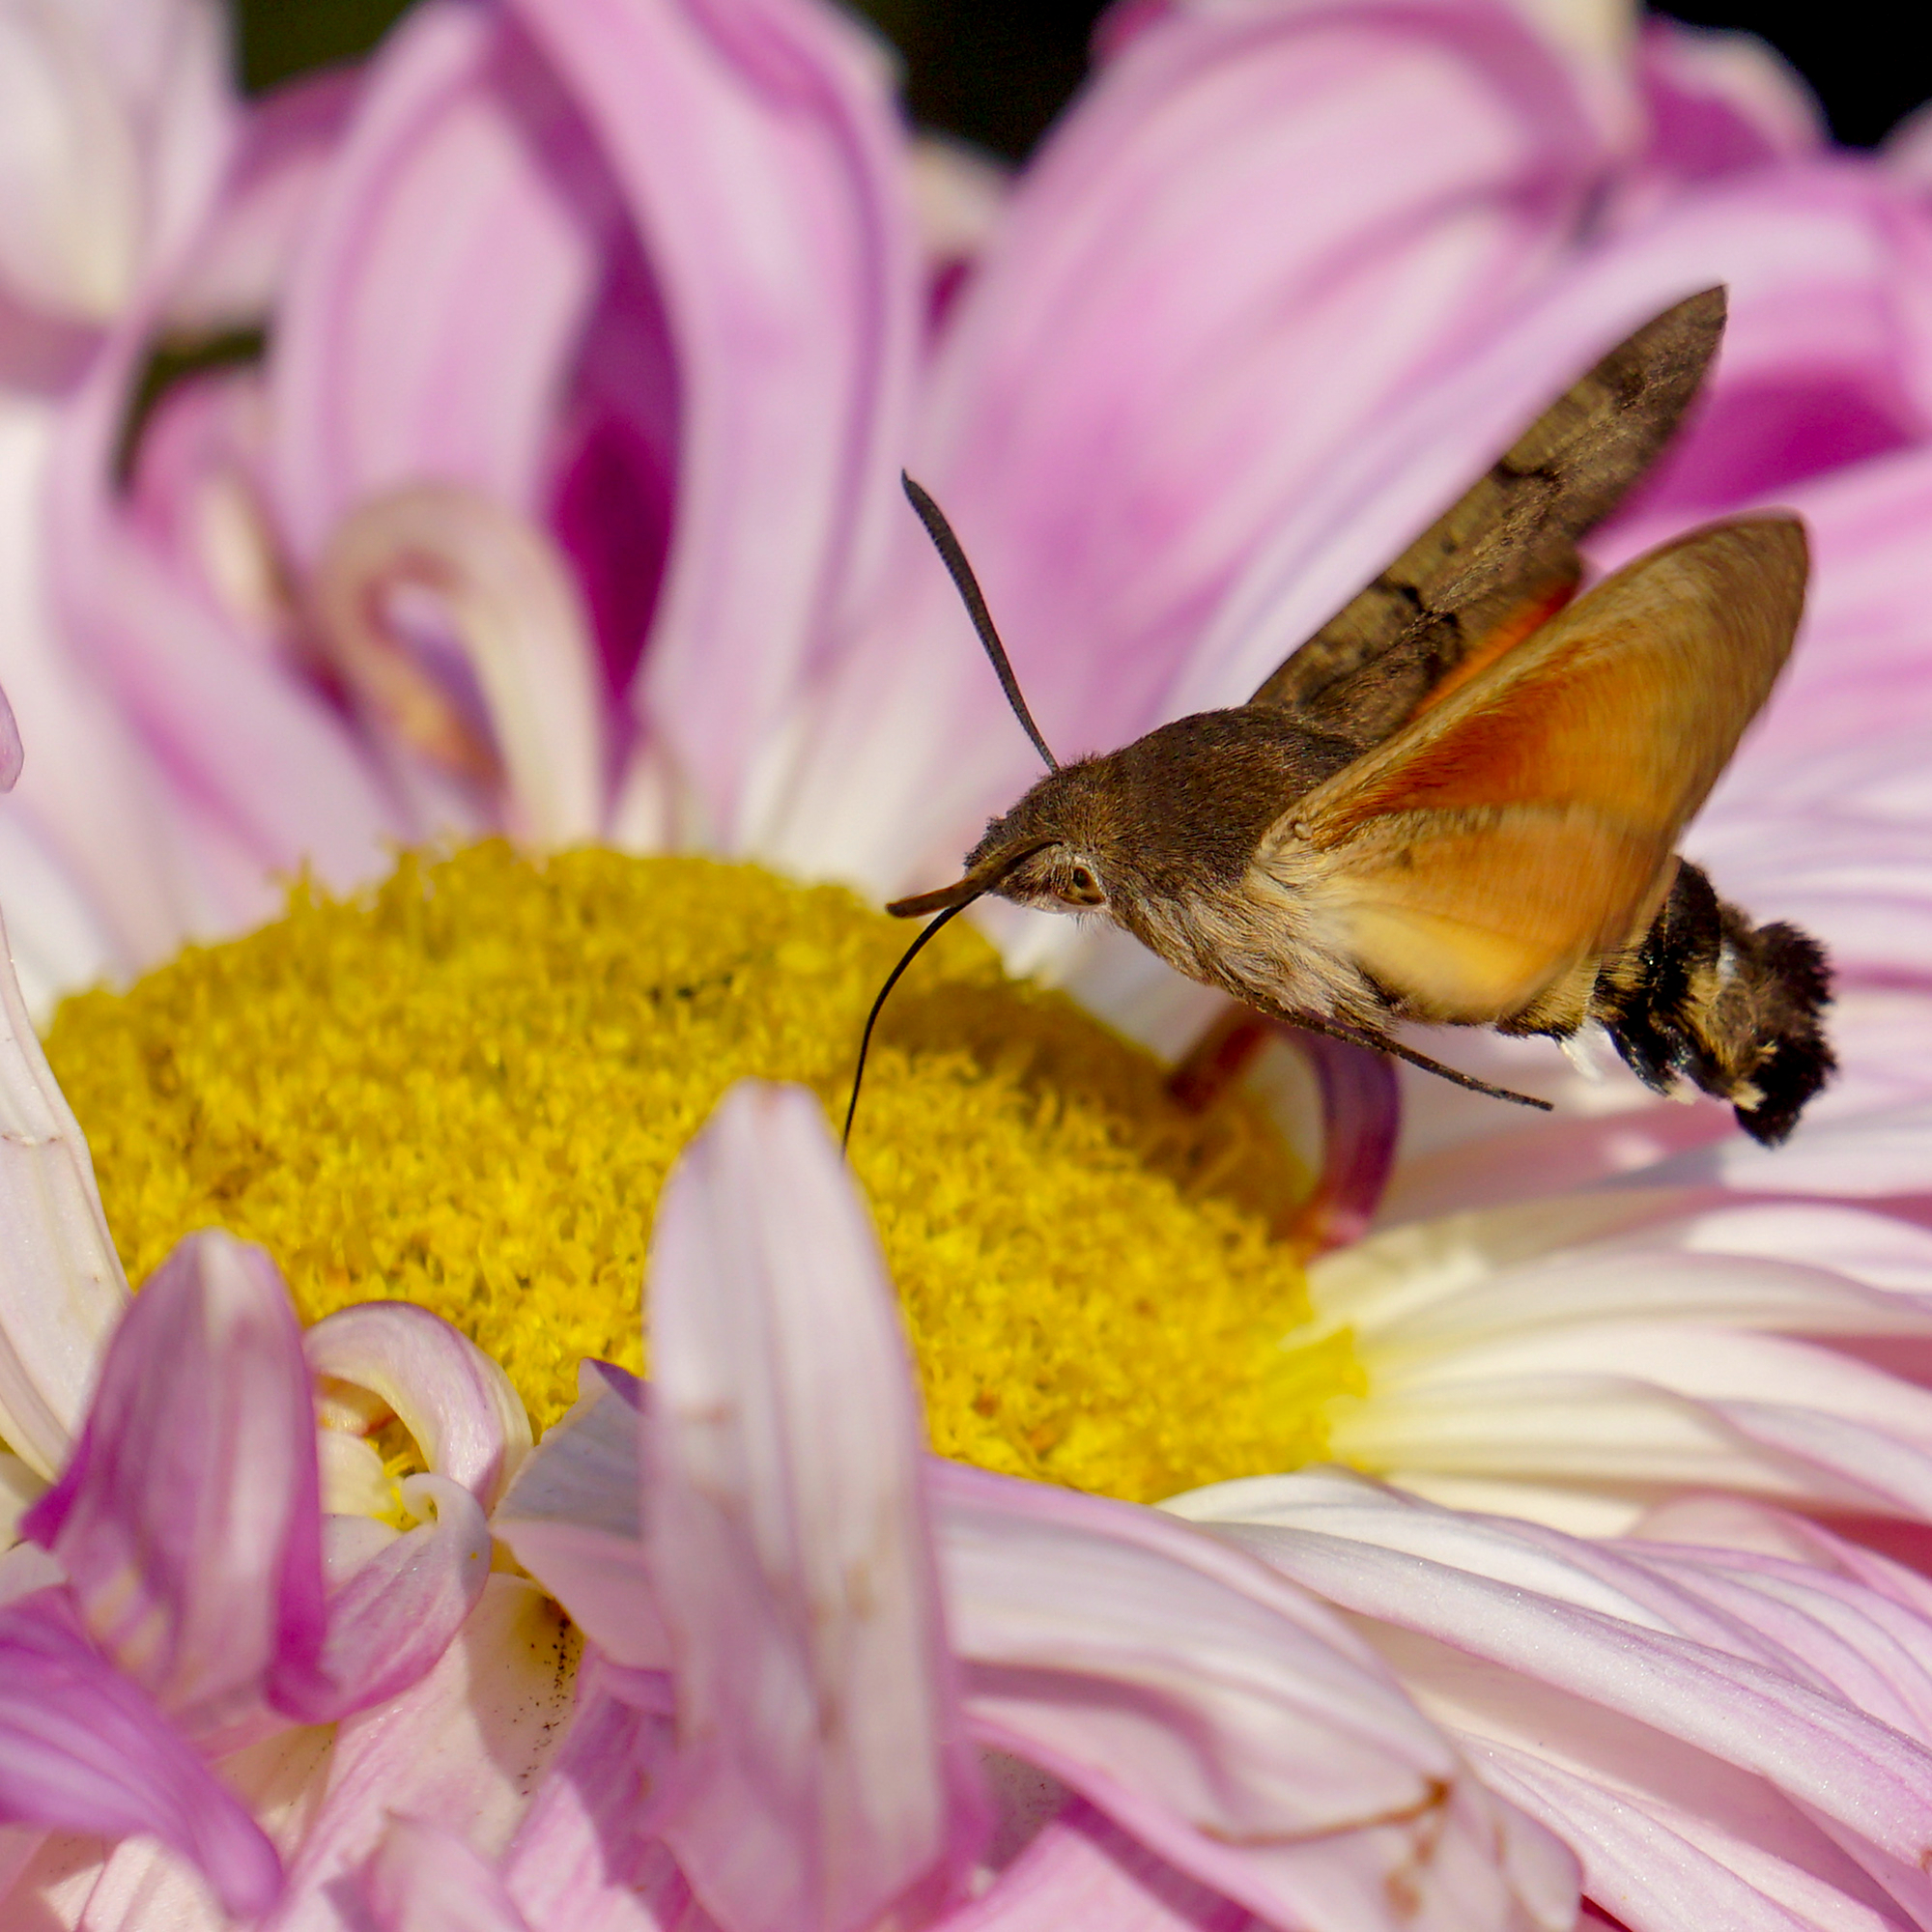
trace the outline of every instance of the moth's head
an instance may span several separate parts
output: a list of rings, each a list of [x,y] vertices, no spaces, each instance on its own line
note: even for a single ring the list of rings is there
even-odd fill
[[[1114,815],[1097,769],[1106,761],[1090,758],[1047,774],[1006,813],[990,822],[983,837],[966,857],[964,876],[952,886],[893,903],[887,910],[899,917],[921,916],[987,894],[1048,911],[1105,914],[1126,882],[1120,844],[1111,823]]]

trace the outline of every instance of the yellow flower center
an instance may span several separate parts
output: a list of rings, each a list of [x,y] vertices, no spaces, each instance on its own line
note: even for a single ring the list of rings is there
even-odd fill
[[[90,1141],[110,1225],[131,1279],[141,1280],[188,1230],[215,1223],[269,1248],[307,1320],[359,1299],[405,1296],[441,1313],[502,1362],[542,1428],[568,1406],[585,1354],[644,1368],[640,1301],[651,1213],[666,1171],[730,1084],[746,1075],[806,1083],[839,1117],[864,1012],[907,933],[838,888],[802,888],[752,867],[580,849],[535,865],[492,842],[434,863],[412,856],[373,894],[340,902],[299,886],[281,921],[229,945],[190,949],[121,996],[92,991],[60,1009],[46,1050]],[[1329,1402],[1361,1386],[1348,1337],[1314,1334],[1297,1260],[1269,1231],[1307,1185],[1255,1104],[1237,1094],[1194,1116],[1167,1096],[1159,1066],[1054,994],[1007,981],[985,941],[955,925],[922,958],[880,1025],[852,1154],[902,1299],[937,1450],[987,1467],[1147,1500],[1210,1480],[1289,1467],[1323,1453]]]

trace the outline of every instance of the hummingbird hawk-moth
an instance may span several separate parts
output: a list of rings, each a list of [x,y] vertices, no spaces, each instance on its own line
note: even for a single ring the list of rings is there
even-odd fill
[[[940,915],[900,960],[879,1002],[937,927],[980,896],[1110,919],[1179,972],[1278,1020],[1398,1055],[1479,1091],[1545,1106],[1439,1065],[1388,1035],[1397,1021],[1473,1026],[1566,1040],[1599,1024],[1638,1077],[1660,1093],[1690,1084],[1728,1102],[1755,1140],[1779,1143],[1835,1066],[1819,1020],[1830,996],[1830,971],[1819,944],[1790,924],[1756,925],[1673,848],[1767,697],[1790,649],[1804,599],[1808,550],[1799,520],[1776,512],[1714,523],[1673,539],[1576,596],[1583,567],[1576,546],[1646,470],[1684,416],[1721,337],[1726,297],[1717,288],[1681,301],[1628,338],[1553,403],[1459,500],[1237,707],[1175,720],[1118,751],[1060,766],[1031,718],[963,552],[936,503],[908,477],[904,486],[957,585],[1009,699],[1050,770],[973,846],[957,883],[892,903],[895,916]]]

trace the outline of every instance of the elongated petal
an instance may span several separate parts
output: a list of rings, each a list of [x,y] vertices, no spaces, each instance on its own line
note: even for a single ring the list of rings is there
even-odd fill
[[[269,1681],[314,1669],[322,1637],[323,1609],[314,1417],[299,1334],[285,1288],[267,1255],[217,1231],[187,1236],[134,1300],[110,1344],[86,1430],[59,1484],[27,1515],[22,1527],[59,1556],[97,1639],[121,1667],[156,1696],[191,1736],[211,1737],[255,1712]]]
[[[280,1889],[280,1869],[273,1850],[240,1804],[213,1777],[149,1696],[95,1651],[60,1592],[45,1591],[0,1608],[0,1816],[116,1838],[150,1832],[195,1861],[231,1911],[246,1916],[267,1909]]]
[[[416,1820],[399,1817],[389,1828],[369,1865],[362,1888],[379,1932],[531,1932],[492,1864],[480,1857],[458,1832]]]
[[[698,1894],[737,1932],[800,1928],[858,1932],[901,1898],[944,1898],[976,1852],[982,1806],[963,1735],[920,1487],[920,1416],[889,1280],[815,1100],[801,1091],[735,1088],[667,1183],[654,1231],[649,1317],[657,1385],[649,1418],[651,1481],[645,1527],[657,1602],[671,1640],[680,1718],[679,1795],[665,1832]]]
[[[518,10],[596,131],[637,231],[645,238],[678,371],[677,494],[670,551],[639,692],[651,727],[668,751],[683,804],[727,850],[743,842],[759,802],[748,794],[776,727],[861,604],[895,516],[906,401],[920,322],[916,249],[902,175],[904,148],[879,52],[830,11],[786,0],[754,0],[728,13],[677,0],[520,1]]]
[[[1655,1604],[1633,1618],[1634,1597],[1613,1613],[1585,1602],[1603,1589],[1587,1545],[1568,1567],[1551,1533],[1366,1497],[1355,1503],[1320,1503],[1299,1513],[1293,1528],[1224,1525],[1222,1532],[1344,1607],[1547,1684],[1599,1713],[1616,1713],[1773,1784],[1914,1871],[1927,1849],[1932,1754],[1847,1705],[1776,1670],[1660,1628]],[[1412,1683],[1421,1654],[1403,1650],[1401,1667]],[[1543,1587],[1526,1586],[1521,1572],[1527,1560]],[[1273,1521],[1284,1524],[1289,1511],[1278,1505]]]
[[[268,875],[310,866],[336,886],[359,884],[384,866],[384,841],[405,826],[336,708],[252,635],[211,604],[203,587],[156,547],[127,513],[115,476],[119,432],[142,364],[145,317],[135,315],[116,334],[66,412],[50,468],[46,506],[49,586],[54,614],[68,646],[105,690],[160,774],[165,813],[163,905],[174,924],[163,945],[178,945],[185,929],[229,928],[272,915],[280,900]],[[136,818],[132,837],[149,834]]]
[[[1046,1766],[1183,1870],[1273,1921],[1323,1928],[1379,1922],[1394,1885],[1403,1889],[1406,1923],[1449,1926],[1476,1921],[1568,1926],[1575,1907],[1571,1869],[1559,1846],[1509,1811],[1492,1809],[1458,1760],[1325,1610],[1149,1513],[941,1464],[942,1545],[977,1727],[1003,1747]]]
[[[24,1005],[0,925],[0,1240],[10,1261],[0,1298],[0,1435],[42,1477],[51,1477],[65,1463],[93,1385],[100,1351],[129,1300],[125,1276],[108,1236],[85,1139],[50,1070]]]
[[[947,1932],[1234,1932],[1255,1923],[1245,1906],[1217,1895],[1174,1868],[1089,1805],[1076,1804],[1048,1823],[979,1900],[947,1918]]]
[[[337,524],[366,497],[428,479],[462,485],[527,517],[537,511],[542,437],[567,355],[594,295],[600,224],[596,195],[610,193],[577,132],[551,108],[548,133],[530,97],[554,86],[509,21],[496,12],[440,4],[414,13],[375,62],[278,305],[271,384],[273,489],[279,517],[300,566],[312,565]],[[571,192],[582,184],[590,191],[586,208]]]
[[[328,1315],[304,1332],[303,1347],[311,1371],[373,1391],[392,1410],[419,1446],[431,1471],[467,1487],[486,1510],[493,1505],[531,1446],[527,1413],[500,1366],[447,1322],[412,1303],[386,1300],[346,1308]]]

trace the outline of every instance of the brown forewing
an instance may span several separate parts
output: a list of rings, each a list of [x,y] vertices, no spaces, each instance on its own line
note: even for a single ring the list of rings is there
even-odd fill
[[[1802,609],[1806,566],[1804,533],[1795,519],[1773,517],[1707,526],[1646,555],[1605,581],[1525,641],[1290,808],[1263,839],[1256,862],[1274,874],[1308,882],[1350,938],[1362,968],[1420,1015],[1484,1024],[1520,1011],[1566,970],[1629,939],[1665,884],[1676,838],[1715,782],[1785,661]]]
[[[1472,655],[1505,645],[1570,594],[1580,573],[1576,542],[1614,507],[1649,466],[1687,410],[1722,333],[1726,298],[1713,288],[1681,302],[1628,338],[1552,404],[1455,505],[1278,668],[1256,692],[1253,702],[1289,709],[1310,727],[1369,747],[1386,737]]]

